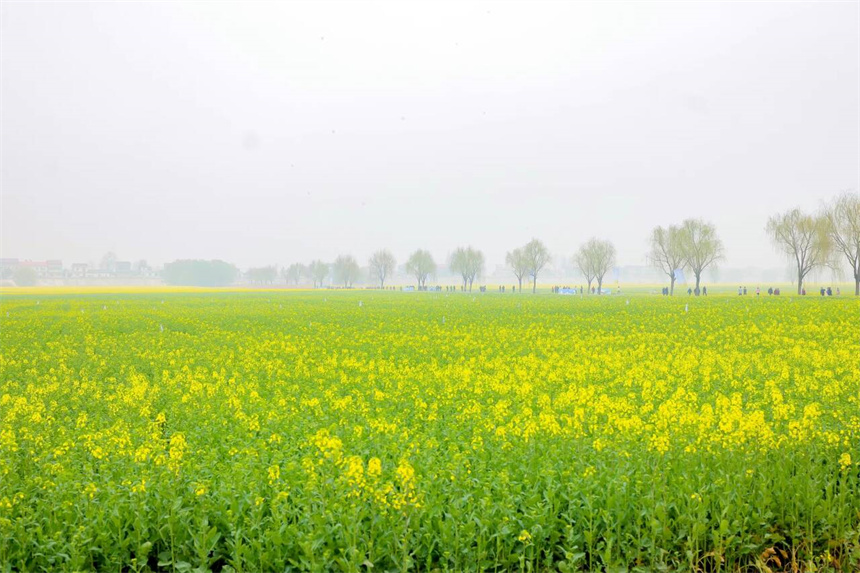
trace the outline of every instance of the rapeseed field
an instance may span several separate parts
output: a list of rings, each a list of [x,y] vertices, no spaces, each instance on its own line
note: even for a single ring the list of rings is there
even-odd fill
[[[860,562],[860,301],[847,297],[570,297],[543,295],[351,292],[127,293],[0,296],[0,571],[563,571],[857,571]]]

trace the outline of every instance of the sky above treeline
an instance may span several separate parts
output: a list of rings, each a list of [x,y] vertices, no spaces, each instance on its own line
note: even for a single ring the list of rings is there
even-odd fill
[[[490,267],[504,262],[505,252],[537,236],[559,257],[568,257],[592,235],[614,242],[620,265],[644,264],[650,229],[698,216],[714,223],[726,247],[726,266],[771,268],[782,264],[763,231],[769,215],[797,206],[812,211],[841,191],[860,189],[860,5],[856,2],[698,2],[479,3],[475,2],[97,3],[3,3],[0,42],[2,257],[97,262],[106,251],[159,264],[179,258],[220,258],[245,267],[354,255],[362,264],[377,248],[389,248],[402,263],[415,248],[427,248],[441,261],[458,246],[469,244],[484,250]]]

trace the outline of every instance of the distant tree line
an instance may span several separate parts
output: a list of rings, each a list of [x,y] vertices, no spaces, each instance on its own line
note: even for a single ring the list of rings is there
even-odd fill
[[[795,269],[798,293],[802,292],[806,277],[817,267],[837,269],[842,261],[848,262],[855,284],[855,295],[860,295],[860,194],[845,192],[813,215],[794,208],[769,218],[765,229],[775,248],[787,258]],[[696,278],[693,292],[699,295],[703,272],[724,260],[724,247],[714,225],[700,219],[687,219],[679,224],[655,227],[649,237],[648,262],[668,278],[670,296],[681,272],[687,270]],[[361,278],[361,267],[352,255],[340,255],[332,264],[316,259],[306,266],[295,262],[281,271],[281,278],[288,284],[298,285],[304,277],[310,279],[314,287],[322,287],[330,274],[335,285],[350,288]],[[164,265],[164,280],[169,284],[207,286],[223,286],[231,283],[240,275],[236,267],[223,261],[183,260]],[[596,282],[596,293],[601,293],[606,275],[616,264],[616,249],[610,241],[592,237],[579,247],[572,261],[587,281],[589,293]],[[507,253],[505,260],[517,281],[521,293],[524,281],[530,282],[535,293],[538,276],[552,260],[548,249],[538,238],[533,240]],[[481,251],[471,246],[457,247],[448,260],[448,268],[461,278],[462,289],[471,291],[473,284],[484,271],[485,257]],[[436,276],[437,264],[429,250],[419,249],[410,255],[405,265],[406,272],[416,280],[419,288],[426,288],[428,279]],[[395,271],[396,259],[390,251],[383,249],[372,254],[367,264],[369,279],[383,289]],[[271,284],[279,277],[276,268],[270,266],[249,269],[245,277],[253,283]],[[27,277],[21,276],[21,283],[29,282]]]
[[[245,273],[247,279],[252,283],[264,285],[267,284],[272,284],[277,280],[278,274],[276,267],[271,266],[251,268]]]

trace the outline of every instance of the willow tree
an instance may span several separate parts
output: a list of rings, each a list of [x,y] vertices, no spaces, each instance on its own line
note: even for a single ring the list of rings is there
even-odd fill
[[[648,261],[656,268],[668,276],[670,280],[670,287],[669,294],[673,295],[676,278],[675,271],[682,268],[686,265],[683,249],[681,231],[679,227],[673,225],[666,228],[659,226],[653,229],[650,238],[650,250],[647,256]]]
[[[715,227],[711,224],[698,219],[689,219],[684,221],[679,231],[680,245],[685,264],[693,272],[696,279],[695,287],[698,294],[701,281],[701,275],[705,269],[723,259],[724,255],[724,250],[722,242],[717,235]]]
[[[615,265],[615,248],[609,241],[592,238],[586,243],[582,245],[574,257],[574,261],[587,280],[589,292],[593,281],[597,281],[598,295],[602,288],[602,284],[605,274]]]
[[[833,249],[846,257],[851,268],[855,284],[855,296],[860,296],[860,194],[846,192],[836,198],[833,204],[828,206],[825,211],[825,216],[828,222],[828,232]]]
[[[337,283],[341,284],[346,288],[351,287],[360,274],[360,268],[355,258],[350,255],[342,255],[337,258],[333,264],[333,271],[334,279]]]
[[[306,274],[307,270],[304,265],[297,263],[292,263],[288,268],[284,269],[282,274],[287,282],[291,282],[296,285],[300,282],[302,276]]]
[[[473,282],[478,275],[483,271],[484,265],[484,256],[482,252],[470,247],[458,247],[450,257],[449,266],[451,270],[462,276],[464,290],[468,285],[468,290],[471,292]]]
[[[529,270],[529,265],[522,248],[517,248],[506,254],[506,263],[512,270],[518,281],[519,288],[518,292],[522,293],[522,282]]]
[[[536,283],[538,274],[551,259],[549,251],[545,245],[537,239],[533,239],[523,247],[523,254],[528,268],[528,272],[531,274],[533,281],[533,293],[536,293]]]
[[[807,214],[796,208],[780,214],[775,215],[768,220],[766,230],[775,248],[780,251],[795,265],[797,274],[797,293],[801,294],[805,277],[816,267],[825,265],[829,261],[831,250],[830,234],[828,228],[828,221],[826,217]]]
[[[308,270],[313,282],[313,287],[322,287],[323,283],[329,272],[329,265],[320,260],[314,260],[309,264]]]
[[[408,259],[406,265],[406,271],[411,275],[416,277],[419,289],[426,286],[427,278],[431,276],[435,275],[437,266],[430,252],[422,249],[417,249]]]
[[[384,288],[385,282],[394,272],[396,264],[396,260],[390,251],[383,249],[373,254],[369,260],[370,274],[379,281],[380,288]]]

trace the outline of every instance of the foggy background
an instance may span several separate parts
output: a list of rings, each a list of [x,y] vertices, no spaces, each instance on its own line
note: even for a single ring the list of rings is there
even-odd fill
[[[97,262],[105,251],[157,265],[179,258],[220,258],[242,266],[293,263],[353,254],[363,266],[372,251],[388,247],[402,264],[415,248],[428,248],[441,264],[458,245],[472,244],[486,253],[488,272],[504,262],[505,253],[537,236],[557,257],[568,257],[591,235],[612,240],[619,265],[644,265],[650,229],[698,216],[714,223],[726,247],[725,267],[784,267],[763,232],[768,216],[795,206],[812,211],[841,191],[860,187],[860,12],[858,3],[417,3],[72,3],[2,4],[1,77],[2,257]]]

